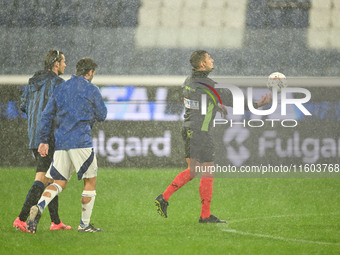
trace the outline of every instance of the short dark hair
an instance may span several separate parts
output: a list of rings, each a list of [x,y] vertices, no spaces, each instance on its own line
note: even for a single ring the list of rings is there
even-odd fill
[[[49,50],[45,57],[44,66],[45,66],[45,70],[52,70],[55,62],[61,62],[62,60],[62,58],[63,52],[56,50]]]
[[[96,70],[98,66],[92,59],[88,58],[83,58],[79,60],[76,66],[76,75],[79,76],[84,76],[91,70],[95,71]]]
[[[205,59],[207,52],[204,50],[196,50],[198,51],[194,51],[191,55],[190,59],[190,63],[194,69],[198,69],[200,67],[200,63],[205,60]]]

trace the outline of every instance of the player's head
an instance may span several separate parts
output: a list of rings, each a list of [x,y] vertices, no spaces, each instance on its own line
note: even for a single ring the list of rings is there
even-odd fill
[[[76,66],[76,75],[79,76],[83,76],[88,80],[91,82],[98,66],[92,59],[88,58],[83,58],[79,60]]]
[[[45,70],[50,70],[54,72],[58,75],[60,75],[64,73],[64,70],[66,66],[65,59],[63,52],[56,50],[49,50],[45,57],[44,66],[45,64]]]
[[[194,70],[201,71],[212,71],[213,69],[213,63],[214,61],[208,53],[204,50],[197,50],[192,53],[190,58],[190,62]]]

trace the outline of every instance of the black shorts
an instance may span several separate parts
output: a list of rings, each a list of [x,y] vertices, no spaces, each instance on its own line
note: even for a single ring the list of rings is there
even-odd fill
[[[193,158],[200,162],[200,163],[209,162],[214,162],[215,158],[215,148],[213,138],[210,133],[191,129],[192,128],[183,127],[182,130],[182,137],[184,141],[185,151],[185,158]]]
[[[47,172],[53,159],[54,149],[54,147],[50,146],[49,147],[48,155],[45,157],[41,157],[37,149],[34,149],[32,150],[37,163],[36,173],[37,172]]]

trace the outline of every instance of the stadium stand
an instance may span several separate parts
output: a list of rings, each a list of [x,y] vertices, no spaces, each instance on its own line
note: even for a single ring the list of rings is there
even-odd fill
[[[340,55],[340,0],[213,0],[99,0],[31,0],[2,0],[2,7],[0,11],[0,44],[2,54],[0,54],[0,74],[29,74],[36,70],[36,65],[41,64],[41,58],[49,48],[58,48],[67,54],[67,73],[73,73],[76,60],[87,55],[97,60],[100,67],[99,74],[174,75],[187,74],[190,67],[187,61],[191,51],[198,48],[205,48],[212,54],[218,64],[214,71],[214,75],[263,75],[279,69],[288,75],[340,75],[339,63]]]
[[[16,27],[28,27],[32,26],[36,16],[40,14],[37,12],[38,8],[36,8],[30,3],[26,1],[13,1],[12,17],[16,17],[12,19],[12,25]],[[27,12],[32,13],[34,14],[32,15],[27,15]]]
[[[9,0],[2,0],[3,6],[4,7],[0,8],[0,26],[9,26],[11,22],[11,16],[10,12],[12,11],[13,1]]]
[[[81,4],[82,5],[78,7],[78,11],[76,12],[77,18],[77,22],[78,27],[84,28],[88,28],[88,27],[92,28],[94,25],[96,21],[96,13],[92,10],[96,10],[97,6],[97,2],[90,0],[82,0]]]
[[[119,27],[136,27],[138,23],[138,12],[140,5],[140,1],[138,0],[132,0],[128,1],[121,1],[121,8],[118,14],[118,19]]]
[[[308,45],[312,48],[319,49],[336,48],[340,48],[340,0],[312,0],[311,2],[312,6],[310,12],[310,23],[308,31]]]
[[[34,9],[34,17],[33,22],[35,27],[50,27],[53,23],[55,16],[54,18],[55,7],[56,9],[55,2],[53,1],[48,1],[38,0]],[[27,1],[22,1],[25,2]]]
[[[73,26],[77,25],[77,12],[78,2],[74,0],[60,0],[56,1],[56,7],[54,13],[54,25],[58,27],[64,27]]]
[[[200,0],[191,0],[181,1],[183,0],[168,1],[164,0],[161,4],[151,8],[148,0],[143,0],[139,15],[139,23],[137,28],[136,47],[159,47],[174,48],[178,47],[185,48],[201,47],[218,48],[241,48],[243,36],[245,26],[246,0],[239,1],[225,0],[208,1]],[[225,36],[222,33],[232,30],[235,37]],[[147,41],[149,37],[151,41]]]
[[[257,28],[261,29],[262,28],[304,28],[308,27],[308,16],[310,5],[310,0],[292,0],[288,1],[284,0],[273,0],[263,1],[249,0],[248,3],[247,22],[247,26],[255,29]]]

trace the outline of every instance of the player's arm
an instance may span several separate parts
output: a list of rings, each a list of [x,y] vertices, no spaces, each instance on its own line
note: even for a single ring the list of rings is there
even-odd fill
[[[260,102],[256,103],[255,108],[257,108],[261,107],[270,103],[271,99],[271,93],[267,94],[266,92],[266,94],[261,96],[262,98]]]
[[[47,144],[47,149],[46,151],[46,146],[42,146],[41,150],[43,154],[40,155],[44,157],[48,154],[48,144],[50,140],[52,129],[53,119],[55,118],[56,112],[56,104],[54,95],[52,95],[48,101],[48,102],[42,114],[40,124],[40,144],[46,144]],[[40,147],[40,145],[39,144],[39,149]]]
[[[46,157],[48,155],[49,145],[49,144],[44,143],[40,143],[38,148],[38,152],[42,157]]]
[[[96,86],[95,93],[93,93],[94,96],[93,101],[94,107],[95,119],[100,122],[105,120],[107,115],[107,109],[102,97],[102,96],[98,88]]]
[[[231,92],[230,91],[223,88],[221,88],[217,90],[217,91],[220,96],[223,105],[233,107],[233,97]],[[271,100],[271,93],[263,95],[260,101],[256,103],[254,103],[254,108],[256,109],[265,105],[269,104]],[[249,110],[248,103],[247,105],[247,100],[245,100],[244,105],[244,109]]]
[[[233,107],[233,98],[232,93],[228,90],[223,88],[219,88],[215,90],[217,91],[217,92],[220,97],[220,98],[224,107],[225,106]]]
[[[226,106],[222,104],[218,103],[218,113],[219,111],[221,115],[222,115],[225,119],[228,114],[228,111]]]
[[[20,108],[22,112],[27,113],[28,99],[28,86],[25,86],[24,90],[21,96],[21,99]]]

